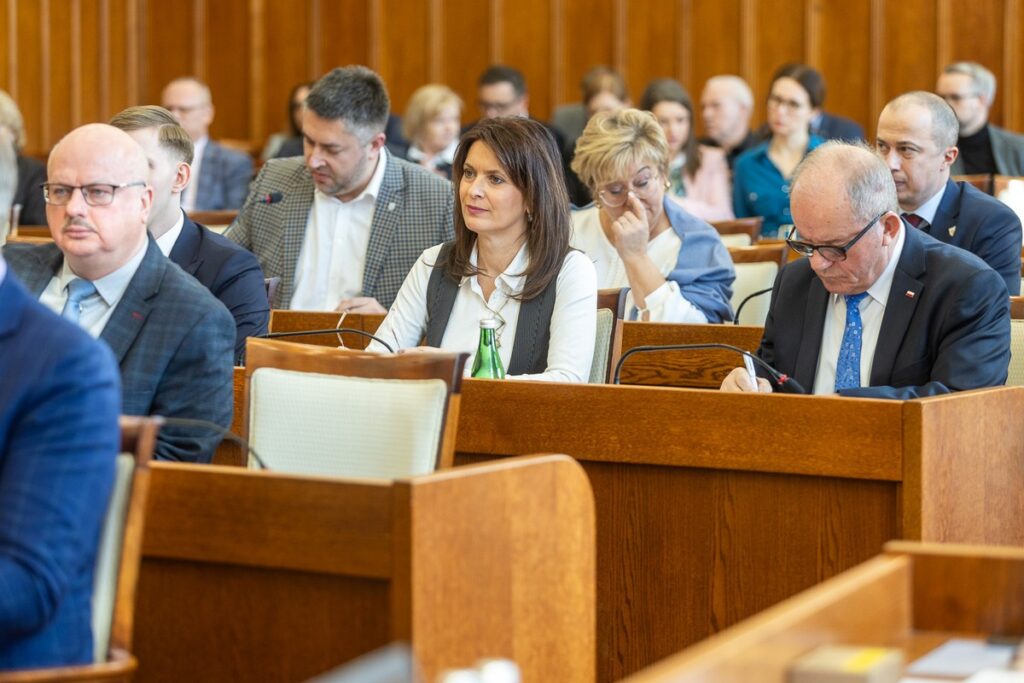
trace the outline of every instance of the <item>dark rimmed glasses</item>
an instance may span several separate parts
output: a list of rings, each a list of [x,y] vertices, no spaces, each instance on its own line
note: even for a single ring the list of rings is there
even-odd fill
[[[874,226],[877,221],[889,211],[884,211],[875,217],[844,246],[824,245],[816,245],[805,241],[792,239],[797,230],[795,224],[786,239],[787,245],[801,255],[809,257],[816,251],[824,258],[830,262],[834,262],[846,260],[848,251]]]
[[[139,181],[120,185],[106,184],[91,184],[80,186],[75,186],[56,183],[45,183],[41,185],[46,203],[59,206],[66,205],[71,199],[75,190],[81,190],[85,202],[90,206],[106,206],[111,204],[117,191],[128,187],[146,186],[146,181]]]

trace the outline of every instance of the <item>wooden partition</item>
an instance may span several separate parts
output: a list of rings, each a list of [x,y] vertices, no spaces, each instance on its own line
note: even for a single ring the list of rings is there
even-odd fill
[[[271,312],[269,327],[270,333],[332,329],[337,327],[342,314],[333,312],[301,311],[276,309]],[[342,327],[361,330],[372,333],[376,331],[385,315],[347,314],[342,322]],[[335,347],[339,347],[339,339],[337,335],[322,335],[287,337],[287,341]],[[345,347],[355,349],[364,349],[371,340],[359,334],[346,333],[341,335]]]
[[[999,388],[906,402],[830,397],[742,395],[683,389],[466,380],[456,444],[456,465],[548,449],[571,454],[583,464],[594,490],[597,512],[598,681],[615,681],[877,554],[885,541],[896,538],[1024,545],[1024,420],[1024,388]]]
[[[527,681],[594,681],[594,506],[587,479],[579,465],[566,456],[541,456],[454,470],[396,482],[298,477],[212,466],[154,464],[137,602],[136,639],[140,682],[302,681],[391,641],[409,641],[428,682],[443,668],[467,666],[484,657],[508,657],[518,662]]]
[[[896,542],[886,545],[885,553],[628,679],[628,683],[747,683],[754,680],[764,683],[785,683],[792,661],[822,644],[896,647],[903,651],[907,664],[952,637],[1024,636],[1024,549]]]

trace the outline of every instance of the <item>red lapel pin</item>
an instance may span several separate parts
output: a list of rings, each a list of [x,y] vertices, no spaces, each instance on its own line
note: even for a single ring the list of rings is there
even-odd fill
[[[914,291],[908,290],[907,290],[905,294],[906,298],[913,299],[915,295]]]

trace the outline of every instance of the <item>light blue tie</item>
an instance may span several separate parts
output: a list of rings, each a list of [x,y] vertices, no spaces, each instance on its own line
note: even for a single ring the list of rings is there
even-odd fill
[[[92,282],[78,278],[75,278],[69,282],[67,286],[68,296],[65,304],[62,310],[61,315],[65,320],[78,324],[81,312],[82,302],[97,291]]]
[[[836,369],[835,388],[837,392],[844,389],[861,387],[860,367],[863,326],[859,309],[860,302],[867,296],[867,291],[858,294],[845,296],[846,306],[846,322]]]

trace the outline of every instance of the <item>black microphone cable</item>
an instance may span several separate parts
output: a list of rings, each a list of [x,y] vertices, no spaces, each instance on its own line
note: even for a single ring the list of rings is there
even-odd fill
[[[261,470],[271,471],[264,461],[245,439],[216,423],[200,419],[159,416],[165,425],[208,429],[219,434],[225,439],[242,447],[246,453],[251,455]]]
[[[395,350],[392,346],[379,337],[363,330],[352,328],[332,328],[317,330],[280,332],[270,333],[262,335],[254,335],[253,338],[268,339],[285,338],[298,336],[331,334],[352,333],[376,341],[386,348],[390,353],[394,354]]]
[[[770,287],[765,289],[759,290],[752,293],[745,297],[740,303],[736,310],[734,318],[734,325],[739,325],[740,315],[745,305],[752,299],[772,291],[774,287]]]

